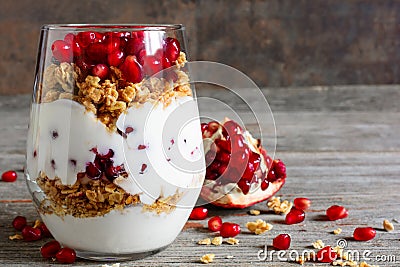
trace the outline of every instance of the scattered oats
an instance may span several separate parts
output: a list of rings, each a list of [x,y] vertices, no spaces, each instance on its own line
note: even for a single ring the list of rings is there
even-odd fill
[[[383,226],[385,230],[389,232],[394,230],[394,225],[389,221],[385,219],[383,222]]]
[[[210,245],[211,243],[211,242],[210,238],[204,238],[206,239],[199,240],[198,243],[200,245]]]
[[[261,219],[259,219],[254,222],[248,222],[247,221],[246,226],[250,232],[254,233],[257,235],[261,234],[272,229],[273,227],[274,226],[268,223],[267,223]]]
[[[396,219],[393,219],[393,222],[398,223],[400,222]]]
[[[200,258],[200,261],[205,264],[211,263],[214,259],[215,258],[215,254],[206,254],[204,255]]]
[[[228,255],[227,254],[226,259],[233,259],[235,257],[232,255]]]
[[[13,240],[22,240],[23,238],[24,237],[20,234],[16,234],[8,237],[10,238],[8,239]]]
[[[303,256],[300,256],[296,258],[296,262],[300,264],[301,265],[305,265],[303,264],[307,261],[306,260]]]
[[[100,267],[120,267],[120,263],[115,263],[111,265],[105,264]]]
[[[312,242],[312,246],[316,249],[321,249],[325,247],[325,245],[323,241],[322,240],[319,240],[315,241],[313,244]]]
[[[256,216],[260,214],[260,211],[258,210],[253,209],[248,212],[252,215],[255,215]]]
[[[33,228],[37,228],[38,227],[41,225],[41,221],[39,220],[35,220]]]
[[[342,231],[342,229],[340,228],[336,228],[338,229],[333,230],[333,232],[335,235],[339,235]]]
[[[277,214],[286,214],[289,212],[293,205],[293,203],[286,200],[282,201],[281,201],[280,197],[272,197],[267,203],[268,208],[272,210]]]
[[[229,238],[225,241],[225,242],[231,245],[235,245],[239,244],[239,240],[235,238],[231,238],[233,237]]]
[[[218,237],[214,237],[211,242],[213,245],[218,246],[222,244],[222,240],[223,240],[221,236],[216,236]]]

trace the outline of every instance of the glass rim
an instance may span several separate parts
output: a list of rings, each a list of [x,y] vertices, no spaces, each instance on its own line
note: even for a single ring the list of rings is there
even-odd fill
[[[170,30],[171,31],[184,30],[184,26],[181,24],[131,24],[126,24],[46,24],[41,27],[42,31],[43,30],[76,31],[91,31],[89,30],[98,31],[113,31],[117,30],[136,31],[166,31]]]

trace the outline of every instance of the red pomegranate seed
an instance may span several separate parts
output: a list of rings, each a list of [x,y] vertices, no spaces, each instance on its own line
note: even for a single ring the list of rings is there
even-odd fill
[[[293,207],[286,216],[285,220],[286,224],[291,225],[291,224],[295,224],[303,222],[305,218],[305,214],[303,210],[298,209],[294,207]]]
[[[66,247],[64,247],[56,254],[56,258],[58,262],[63,263],[74,263],[76,259],[76,254],[74,250],[70,248]]]
[[[309,208],[311,204],[311,200],[310,199],[301,197],[302,198],[295,198],[294,201],[294,206],[298,209],[305,211]]]
[[[316,260],[319,262],[326,263],[330,263],[334,261],[338,256],[336,252],[329,246],[327,246],[318,251],[316,256],[317,256]]]
[[[22,232],[23,240],[28,241],[34,241],[39,240],[42,238],[41,231],[39,228],[34,228],[30,226],[26,225],[22,230]]]
[[[208,123],[208,130],[211,134],[211,135],[215,133],[218,129],[220,125],[217,121],[212,121]]]
[[[40,251],[43,258],[55,258],[57,253],[61,250],[61,246],[59,242],[55,240],[48,242],[41,247]]]
[[[261,160],[261,158],[259,154],[255,152],[251,151],[250,154],[249,160],[247,164],[246,168],[242,176],[242,177],[247,179],[251,179],[254,177],[254,173],[258,168],[260,164]]]
[[[137,60],[139,63],[139,64],[143,66],[144,64],[144,59],[147,54],[146,50],[144,49],[143,49],[139,51],[137,55]]]
[[[280,160],[278,159],[273,162],[275,162],[274,167],[275,175],[276,175],[278,179],[286,178],[286,167],[284,163]]]
[[[86,167],[86,174],[92,179],[99,179],[102,173],[100,169],[93,163],[91,162],[90,161]]]
[[[329,220],[333,221],[345,218],[348,216],[348,211],[342,206],[337,205],[333,205],[326,210],[326,214],[329,219]]]
[[[154,56],[146,56],[143,58],[144,64],[144,72],[148,75],[150,76],[155,74],[162,70],[162,61],[156,57]]]
[[[241,189],[243,194],[246,195],[249,193],[251,185],[250,181],[244,179],[240,179],[238,183],[237,184],[240,189]]]
[[[231,142],[227,140],[218,139],[214,139],[216,140],[214,141],[218,148],[219,148],[229,153],[231,153]]]
[[[27,225],[27,221],[26,217],[22,216],[16,216],[13,221],[12,224],[12,225],[15,229],[20,231]]]
[[[261,188],[264,192],[269,186],[269,184],[268,180],[264,179],[261,184]]]
[[[206,123],[201,123],[201,130],[203,134],[204,132],[204,131],[208,129],[208,124]]]
[[[214,232],[219,231],[221,228],[222,224],[222,220],[219,216],[215,216],[211,218],[210,218],[208,222],[208,229]]]
[[[102,34],[97,32],[88,31],[86,32],[81,32],[77,34],[76,39],[81,47],[85,48],[89,46],[91,44],[96,42],[100,42],[103,38],[103,36]]]
[[[75,63],[77,64],[77,65],[83,73],[88,74],[88,73],[94,66],[94,64],[90,63],[87,61],[81,58],[78,58]]]
[[[110,66],[113,66],[118,67],[124,60],[124,55],[125,55],[123,51],[119,50],[115,50],[107,56],[107,61]]]
[[[16,181],[17,177],[17,173],[15,171],[11,170],[4,172],[1,177],[2,181],[7,182],[12,182]]]
[[[107,57],[107,50],[106,46],[102,43],[94,43],[92,44],[91,44],[85,49],[87,57],[91,62],[98,63],[103,63]]]
[[[370,227],[359,227],[354,230],[353,236],[355,240],[360,241],[368,241],[373,239],[376,235],[376,231],[374,228]]]
[[[138,55],[139,52],[143,49],[145,49],[145,44],[143,39],[134,37],[128,40],[128,42],[125,47],[125,50],[126,54],[131,55]]]
[[[73,56],[73,51],[71,45],[66,42],[62,40],[57,40],[52,44],[51,48],[54,58],[60,62],[72,62]]]
[[[40,229],[43,237],[52,237],[52,235],[45,224],[43,223],[41,223],[38,228]]]
[[[240,225],[233,223],[228,222],[224,222],[221,226],[220,231],[220,235],[224,238],[230,237],[234,237],[238,235],[241,231]]]
[[[113,33],[109,32],[104,35],[103,41],[102,43],[104,44],[107,55],[108,54],[120,48],[121,39],[113,36]]]
[[[95,76],[99,77],[101,80],[105,80],[109,75],[109,69],[107,65],[103,64],[96,64],[92,69],[92,75]]]
[[[127,56],[124,61],[120,66],[120,69],[122,73],[124,78],[129,82],[137,83],[141,81],[143,76],[142,69],[141,65],[138,63],[135,56]]]
[[[273,241],[273,247],[279,250],[286,250],[290,247],[291,239],[290,235],[286,234],[280,234],[274,238]]]
[[[229,163],[229,162],[231,155],[228,153],[224,151],[219,151],[221,152],[218,152],[215,158],[218,161],[225,163]]]
[[[76,39],[75,35],[71,33],[69,33],[64,37],[64,41],[69,44],[72,48],[74,57],[78,57],[81,56],[82,52],[82,50],[79,44]]]
[[[203,207],[197,207],[193,209],[189,217],[190,219],[195,220],[202,220],[206,218],[208,214],[208,209]]]
[[[180,45],[177,39],[169,37],[165,39],[165,52],[166,56],[170,62],[173,62],[177,60],[179,56],[180,52]]]

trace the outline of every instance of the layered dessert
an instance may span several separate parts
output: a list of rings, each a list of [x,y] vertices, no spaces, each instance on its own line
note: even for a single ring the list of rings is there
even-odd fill
[[[156,250],[169,245],[182,229],[199,194],[204,177],[203,147],[197,105],[194,99],[185,67],[186,57],[177,38],[168,35],[163,30],[135,31],[109,29],[105,31],[85,31],[46,37],[51,40],[41,75],[37,76],[35,101],[32,105],[27,150],[27,168],[28,184],[42,219],[56,239],[64,245],[75,249],[83,255],[113,255],[139,253]]]

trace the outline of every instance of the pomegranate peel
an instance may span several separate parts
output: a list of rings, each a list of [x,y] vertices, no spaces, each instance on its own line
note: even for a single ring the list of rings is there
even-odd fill
[[[245,208],[268,199],[276,193],[284,185],[286,177],[286,166],[280,159],[272,160],[265,149],[261,145],[260,141],[252,137],[250,133],[242,128],[239,124],[232,120],[227,119],[222,123],[212,121],[201,125],[205,155],[207,167],[206,171],[205,184],[201,192],[201,197],[209,203],[226,208]]]

